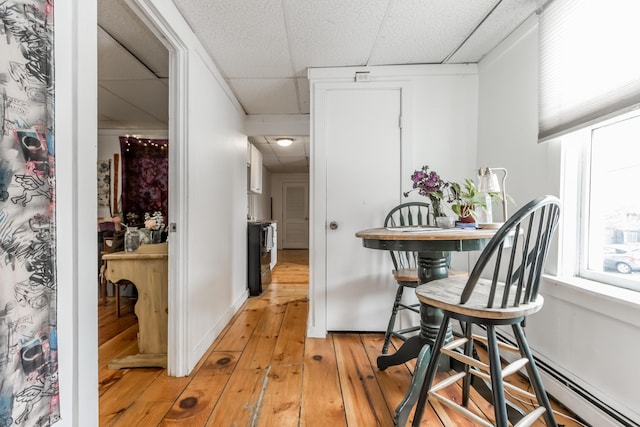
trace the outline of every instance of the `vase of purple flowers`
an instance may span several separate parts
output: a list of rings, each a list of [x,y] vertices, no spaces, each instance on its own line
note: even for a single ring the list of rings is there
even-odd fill
[[[449,183],[441,179],[437,172],[430,170],[428,165],[424,165],[421,169],[414,171],[411,177],[413,184],[412,190],[404,193],[405,198],[413,191],[418,191],[418,194],[429,198],[432,208],[434,218],[446,216],[442,209],[442,202],[444,199],[445,192],[449,185]]]

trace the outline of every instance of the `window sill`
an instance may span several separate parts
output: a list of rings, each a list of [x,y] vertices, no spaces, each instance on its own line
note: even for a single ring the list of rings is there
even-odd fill
[[[640,292],[635,291],[577,277],[564,277],[544,275],[545,283],[543,296],[553,297],[624,322],[640,328]]]

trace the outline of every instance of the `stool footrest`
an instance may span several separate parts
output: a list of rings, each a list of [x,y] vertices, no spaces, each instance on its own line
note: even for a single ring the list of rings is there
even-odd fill
[[[497,344],[499,348],[505,350],[520,354],[520,352],[519,348],[503,342],[498,340]],[[475,341],[479,341],[483,343],[484,343],[486,347],[488,345],[488,341],[486,337],[474,334],[473,333],[472,337]]]
[[[511,393],[516,394],[525,399],[528,399],[532,401],[538,402],[537,397],[534,393],[531,393],[507,382],[503,382],[503,387]],[[482,379],[486,382],[490,384],[491,383],[491,379],[489,375],[485,373],[475,369],[470,369],[470,373]]]
[[[446,398],[431,391],[429,391],[429,398],[434,398],[444,405],[466,417],[470,419],[474,422],[482,426],[487,427],[494,427],[491,423],[487,422],[487,420],[480,417],[466,408]]]
[[[542,415],[547,411],[544,407],[538,407],[533,411],[529,413],[518,422],[514,427],[527,427],[533,425],[534,422]]]

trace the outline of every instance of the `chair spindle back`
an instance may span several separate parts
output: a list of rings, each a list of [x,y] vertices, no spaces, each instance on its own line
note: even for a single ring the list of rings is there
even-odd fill
[[[543,196],[528,203],[506,221],[490,241],[481,254],[470,275],[460,300],[462,304],[468,301],[474,290],[476,283],[481,279],[490,280],[491,286],[487,301],[487,308],[501,308],[514,307],[534,301],[538,294],[540,282],[551,241],[559,220],[560,208],[559,200],[553,196]]]
[[[390,211],[387,215],[384,222],[384,227],[399,227],[408,226],[429,225],[429,218],[430,204],[423,202],[408,202],[397,206]],[[390,251],[391,257],[396,270],[417,268],[416,253],[409,251]]]

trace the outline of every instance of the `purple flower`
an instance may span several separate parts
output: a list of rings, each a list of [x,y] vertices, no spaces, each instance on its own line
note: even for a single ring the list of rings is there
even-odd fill
[[[442,200],[443,198],[443,191],[447,188],[448,184],[444,181],[441,178],[435,171],[430,171],[428,165],[424,165],[420,170],[417,170],[410,176],[413,183],[413,189],[417,189],[419,194],[433,199],[434,198]],[[405,192],[405,198],[409,192]]]

